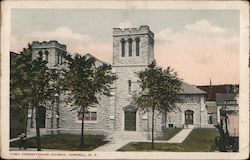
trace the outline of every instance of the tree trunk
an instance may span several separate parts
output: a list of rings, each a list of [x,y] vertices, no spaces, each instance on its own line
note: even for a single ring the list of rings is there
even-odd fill
[[[55,97],[53,97],[52,107],[51,105],[52,109],[51,110],[51,127],[52,131],[51,129],[51,135],[53,135],[54,121],[54,113],[55,99],[54,101]]]
[[[39,121],[38,123],[39,119],[38,121],[39,117],[38,108],[38,105],[36,105],[36,137],[37,147],[37,151],[41,151],[41,145],[40,134]]]
[[[31,113],[31,117],[30,128],[33,128],[33,124],[34,116],[34,106],[31,102],[31,109],[32,109]]]
[[[152,144],[151,149],[154,150],[154,106],[152,109]]]
[[[83,110],[82,117],[82,123],[81,134],[80,147],[81,148],[83,148],[84,144],[84,112]]]
[[[24,134],[25,132],[25,137],[27,137],[27,133],[28,123],[28,114],[29,104],[26,110],[25,117],[25,129]]]

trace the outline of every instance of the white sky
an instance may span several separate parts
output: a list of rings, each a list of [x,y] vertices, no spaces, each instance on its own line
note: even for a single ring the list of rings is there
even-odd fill
[[[18,52],[23,48],[33,41],[43,41],[56,40],[60,43],[66,44],[69,52],[84,54],[89,53],[106,62],[112,63],[112,28],[121,27],[138,27],[141,25],[148,25],[155,36],[155,57],[158,64],[163,67],[172,66],[182,79],[190,84],[201,85],[208,85],[210,77],[213,84],[239,83],[239,11],[235,10],[141,10],[91,9],[64,10],[54,9],[13,9],[11,13],[11,51]]]

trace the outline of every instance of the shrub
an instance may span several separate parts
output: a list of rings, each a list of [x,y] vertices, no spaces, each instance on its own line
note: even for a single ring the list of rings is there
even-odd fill
[[[160,150],[163,151],[179,152],[183,152],[184,150],[184,148],[174,145],[164,145],[163,148],[162,146]]]

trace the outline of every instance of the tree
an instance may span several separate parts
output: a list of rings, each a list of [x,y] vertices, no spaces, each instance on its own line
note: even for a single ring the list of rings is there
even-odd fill
[[[61,75],[61,70],[59,68],[55,67],[50,67],[50,84],[51,98],[52,96],[50,105],[51,113],[51,120],[50,125],[51,123],[51,129],[55,128],[54,127],[55,112],[56,110],[56,114],[59,115],[57,106],[55,109],[55,104],[59,104],[59,100],[60,92],[62,84],[61,84],[63,77]],[[51,130],[51,135],[53,135],[53,130]],[[58,123],[56,124],[58,125]],[[58,126],[56,127],[58,128]]]
[[[24,132],[26,136],[27,124],[28,106],[29,106],[31,90],[28,89],[30,85],[30,81],[29,79],[31,76],[30,72],[28,72],[31,67],[31,62],[32,56],[30,52],[26,49],[25,49],[19,54],[18,54],[11,52],[10,67],[10,107],[11,125],[15,126],[15,131],[13,127],[11,127],[11,135],[16,136],[16,134],[20,134],[20,132]],[[18,125],[16,125],[15,118],[19,117],[20,119],[24,119],[24,122],[23,122]],[[17,129],[17,133],[15,133],[16,131]]]
[[[166,68],[168,69],[164,69],[156,66],[156,62],[154,61],[143,71],[138,72],[137,75],[139,77],[140,81],[140,86],[142,90],[138,95],[138,93],[133,95],[133,99],[138,108],[140,108],[148,112],[151,111],[152,113],[152,151],[154,148],[154,121],[155,111],[159,111],[161,113],[167,113],[172,111],[176,108],[176,104],[182,102],[182,100],[178,93],[181,89],[182,81],[177,77],[177,73],[173,71],[174,70],[169,67]]]
[[[73,109],[78,110],[82,114],[81,119],[82,120],[81,125],[81,134],[80,147],[83,148],[84,144],[84,113],[88,111],[88,108],[97,104],[99,99],[100,95],[110,96],[111,85],[116,78],[116,76],[111,73],[111,65],[106,64],[97,62],[95,58],[89,55],[82,56],[78,54],[73,55],[75,56],[68,55],[66,59],[67,59],[67,68],[63,71],[62,75],[64,80],[63,86],[62,88],[64,92],[68,97],[68,101],[74,106]]]
[[[51,74],[47,66],[46,67],[47,62],[42,59],[42,56],[40,56],[36,59],[32,60],[32,64],[31,73],[32,73],[31,78],[31,85],[30,87],[32,91],[32,98],[31,102],[34,107],[35,105],[36,111],[36,130],[37,146],[37,150],[39,151],[41,150],[40,133],[40,120],[41,116],[39,111],[42,106],[42,105],[46,105],[49,100],[51,100],[50,79]]]
[[[18,106],[22,108],[26,108],[26,120],[27,116],[28,106],[35,107],[36,113],[36,126],[37,150],[39,151],[41,150],[40,133],[39,118],[40,120],[39,110],[41,106],[46,104],[51,98],[50,82],[50,72],[46,64],[47,62],[43,60],[42,55],[38,56],[36,59],[32,59],[32,52],[30,44],[29,47],[23,50],[20,55],[17,56],[17,58],[13,59],[11,68],[11,96],[10,94],[11,100],[11,106],[16,107]],[[26,129],[27,131],[27,122],[26,124]]]

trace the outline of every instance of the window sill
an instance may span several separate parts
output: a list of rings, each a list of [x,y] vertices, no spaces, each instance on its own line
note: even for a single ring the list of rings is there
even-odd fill
[[[84,121],[84,124],[94,124],[98,123],[97,120],[95,121]],[[77,120],[76,123],[80,123],[82,122]]]

